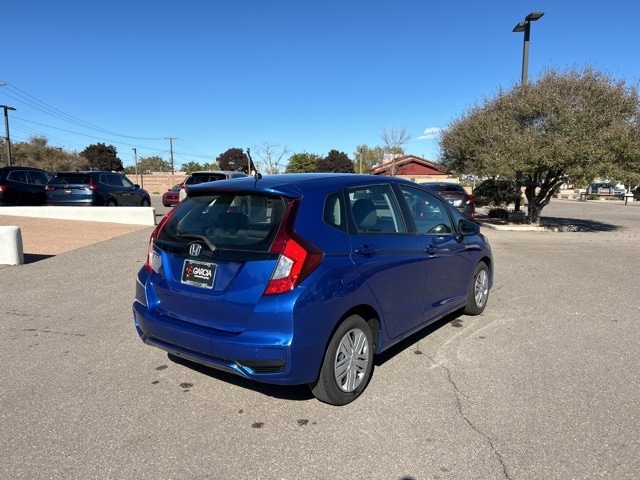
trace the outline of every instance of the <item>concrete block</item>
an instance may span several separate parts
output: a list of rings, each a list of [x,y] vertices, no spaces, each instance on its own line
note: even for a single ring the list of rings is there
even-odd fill
[[[22,241],[21,230],[18,226],[0,226],[0,265],[16,265],[24,263],[23,245]]]

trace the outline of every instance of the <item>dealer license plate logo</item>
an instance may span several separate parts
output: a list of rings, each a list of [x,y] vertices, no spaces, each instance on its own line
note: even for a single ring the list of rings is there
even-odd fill
[[[213,283],[215,275],[216,265],[212,263],[194,261],[186,259],[184,263],[181,281],[183,283],[203,288],[213,288]]]

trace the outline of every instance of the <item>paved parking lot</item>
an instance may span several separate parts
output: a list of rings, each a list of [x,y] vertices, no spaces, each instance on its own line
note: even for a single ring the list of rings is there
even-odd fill
[[[542,213],[558,224],[577,226],[578,232],[519,232],[484,229],[493,247],[497,271],[488,306],[483,316],[447,319],[378,359],[371,384],[361,398],[346,407],[332,407],[314,400],[306,389],[262,386],[202,368],[175,363],[163,351],[142,345],[135,332],[131,314],[135,274],[144,261],[150,228],[134,231],[24,265],[0,269],[0,348],[3,366],[0,370],[0,478],[23,479],[45,478],[184,479],[498,479],[637,478],[640,467],[640,342],[637,273],[640,269],[640,203],[625,206],[617,202],[578,202],[556,200]]]

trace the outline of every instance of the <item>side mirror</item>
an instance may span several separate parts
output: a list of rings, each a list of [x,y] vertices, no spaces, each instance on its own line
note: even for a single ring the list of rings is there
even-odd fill
[[[469,220],[461,219],[458,224],[458,232],[463,235],[478,235],[480,231],[479,225]]]

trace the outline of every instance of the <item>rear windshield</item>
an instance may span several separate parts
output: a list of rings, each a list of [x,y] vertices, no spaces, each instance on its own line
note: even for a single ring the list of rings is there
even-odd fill
[[[432,191],[441,192],[466,192],[462,186],[455,184],[440,184],[438,185],[424,185],[428,189]]]
[[[194,174],[187,178],[185,182],[186,184],[191,185],[207,182],[219,180],[223,180],[227,178],[226,174],[222,173],[212,173],[208,174]]]
[[[90,176],[86,174],[76,173],[59,173],[49,182],[52,183],[83,184],[87,184],[90,183]]]
[[[212,250],[238,250],[260,252],[268,251],[280,225],[285,207],[285,200],[280,197],[270,197],[262,195],[229,193],[223,193],[189,197],[181,203],[159,233],[158,240],[187,244],[199,239],[209,245]]]

